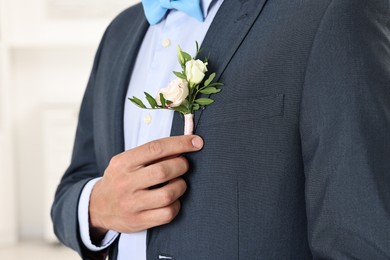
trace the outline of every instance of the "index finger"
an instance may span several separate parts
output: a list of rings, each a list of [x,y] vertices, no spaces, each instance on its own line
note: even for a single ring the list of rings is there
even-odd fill
[[[149,165],[153,162],[169,157],[182,154],[182,153],[193,152],[202,149],[203,145],[203,140],[199,136],[193,135],[185,135],[181,136],[177,136],[160,139],[150,142],[135,148],[127,151],[122,154],[130,164],[130,168],[137,168],[141,166]]]

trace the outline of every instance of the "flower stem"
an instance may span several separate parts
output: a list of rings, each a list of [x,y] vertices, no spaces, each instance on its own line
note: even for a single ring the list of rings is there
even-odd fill
[[[184,127],[184,135],[192,135],[194,130],[194,114],[190,113],[192,114],[185,114],[184,117],[185,122]]]

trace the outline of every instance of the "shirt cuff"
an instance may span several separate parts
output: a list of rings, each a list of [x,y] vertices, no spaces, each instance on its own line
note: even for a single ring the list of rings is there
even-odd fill
[[[78,206],[78,217],[80,233],[81,239],[85,247],[92,251],[100,251],[106,248],[112,244],[114,240],[118,237],[119,233],[115,231],[109,230],[99,245],[94,245],[91,240],[90,236],[89,221],[89,208],[90,196],[93,188],[97,181],[102,178],[95,178],[88,182],[83,189],[80,198]]]

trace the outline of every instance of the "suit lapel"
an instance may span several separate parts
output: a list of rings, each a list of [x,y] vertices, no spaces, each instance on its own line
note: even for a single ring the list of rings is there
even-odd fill
[[[267,0],[243,0],[239,1],[235,0],[225,0],[221,6],[210,27],[201,46],[204,50],[198,58],[202,59],[209,56],[210,60],[208,67],[209,71],[216,72],[217,76],[215,80],[218,81],[232,58],[241,44],[244,40],[250,29],[257,18],[260,14]],[[171,135],[179,135],[183,134],[183,120],[177,112],[175,115]],[[195,129],[202,115],[203,110],[195,111]]]

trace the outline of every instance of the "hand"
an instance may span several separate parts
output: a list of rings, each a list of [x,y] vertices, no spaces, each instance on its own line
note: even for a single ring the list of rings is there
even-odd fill
[[[203,140],[197,136],[178,136],[157,140],[124,152],[112,158],[104,174],[103,178],[96,183],[91,194],[89,210],[91,231],[91,237],[97,242],[109,229],[124,233],[132,233],[171,222],[179,212],[180,204],[179,198],[183,195],[186,189],[186,184],[181,176],[188,171],[188,161],[181,155],[184,153],[198,151],[203,147]],[[164,183],[168,183],[160,188],[150,189],[150,187]]]

